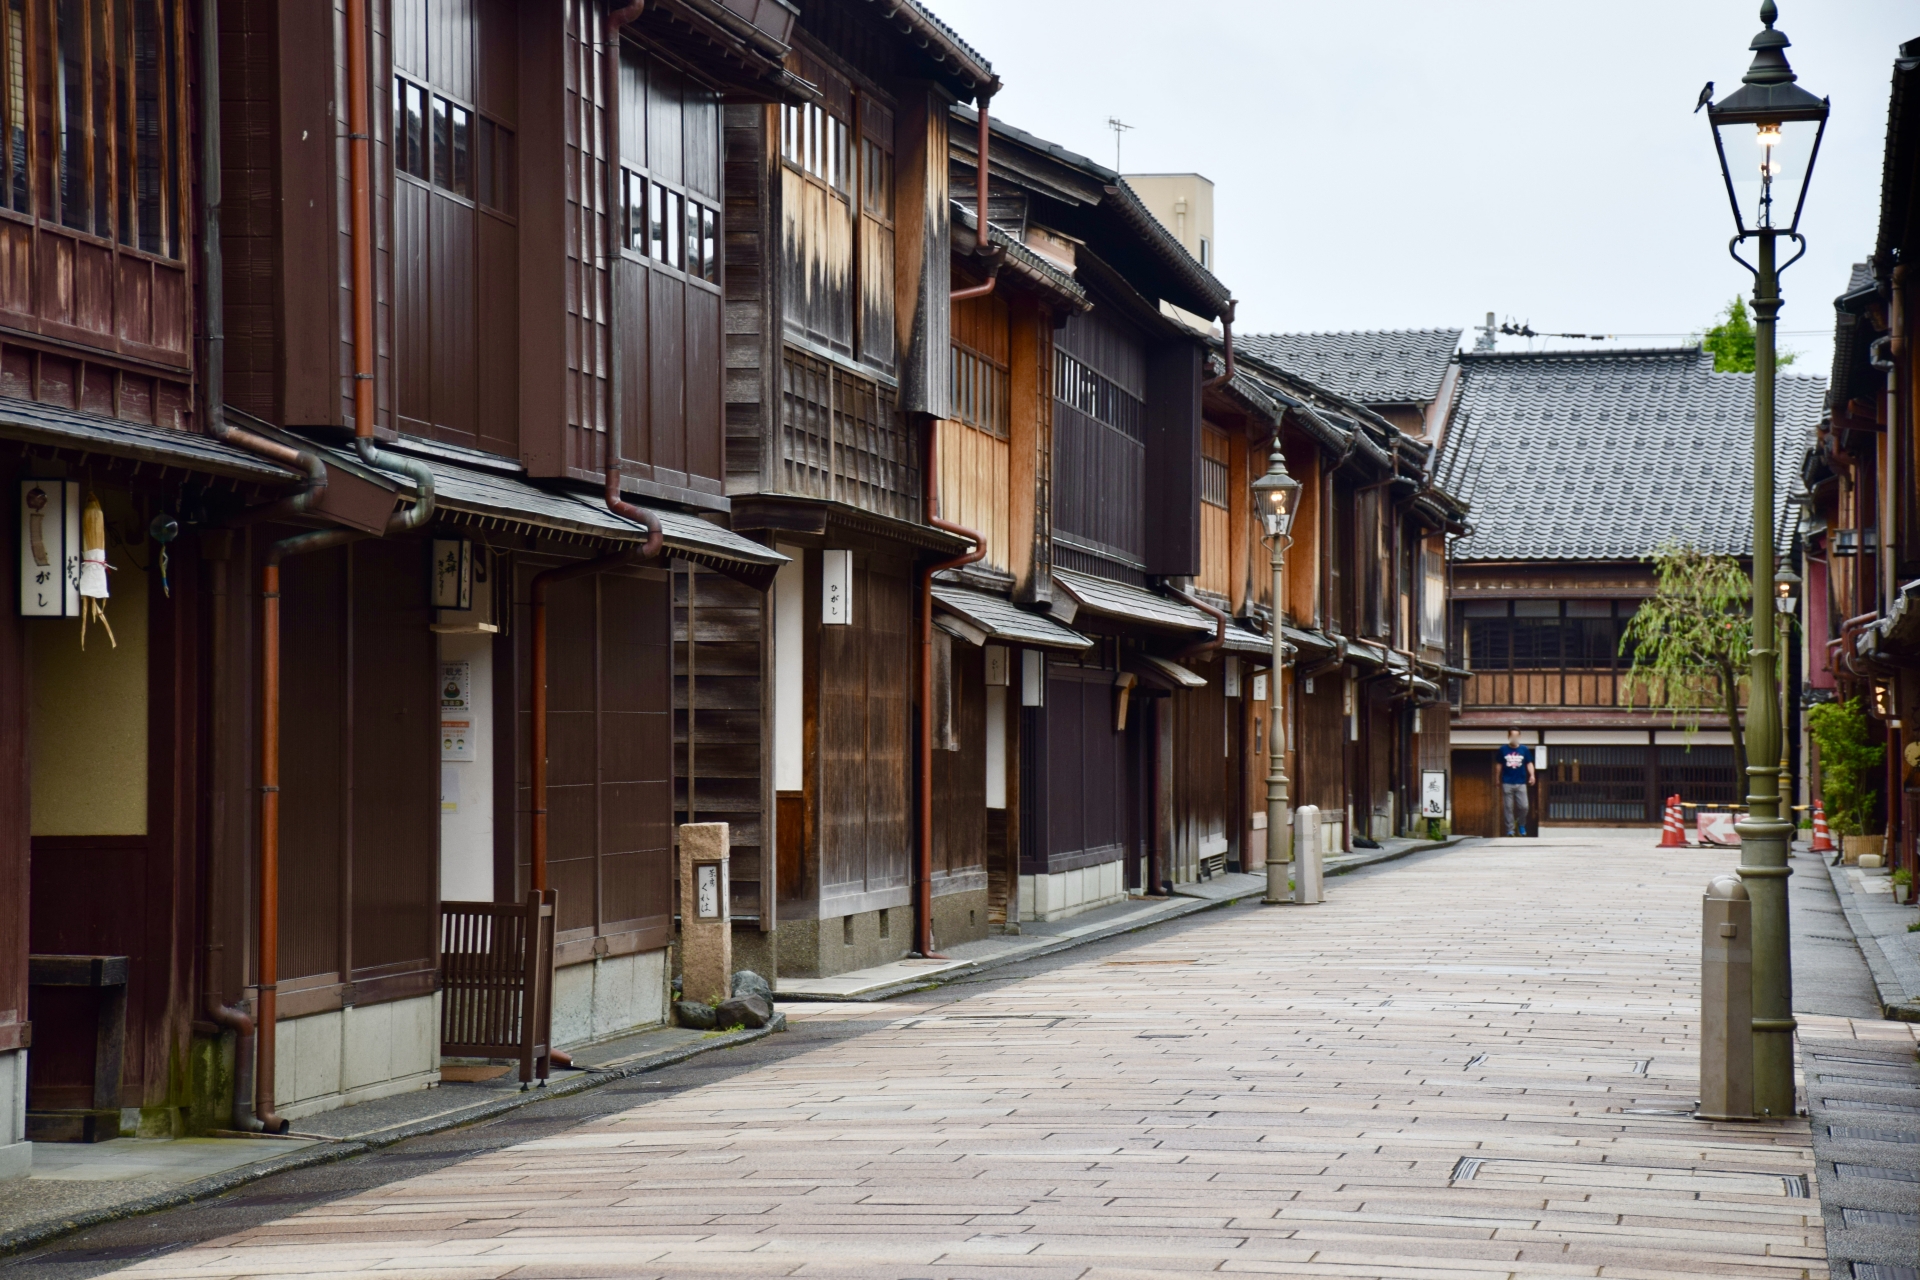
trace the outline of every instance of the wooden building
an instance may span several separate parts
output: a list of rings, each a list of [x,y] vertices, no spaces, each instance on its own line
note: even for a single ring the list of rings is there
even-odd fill
[[[1455,829],[1495,835],[1500,804],[1493,750],[1517,727],[1541,764],[1532,810],[1536,824],[1657,825],[1667,795],[1691,803],[1735,805],[1744,797],[1725,716],[1703,715],[1694,733],[1622,685],[1630,659],[1620,648],[1625,625],[1654,587],[1652,556],[1666,544],[1739,557],[1751,549],[1751,472],[1727,461],[1751,455],[1752,375],[1713,372],[1713,358],[1695,346],[1665,349],[1519,353],[1471,351],[1461,357],[1460,391],[1452,407],[1443,469],[1473,506],[1473,534],[1452,543],[1451,651],[1473,677],[1459,684],[1452,717]],[[1826,383],[1820,377],[1782,376],[1778,385],[1778,493],[1786,529],[1793,474],[1820,413]]]
[[[1866,830],[1886,836],[1889,865],[1920,873],[1920,740],[1914,727],[1920,714],[1920,398],[1914,393],[1920,365],[1912,330],[1919,299],[1912,264],[1920,248],[1920,39],[1902,44],[1894,68],[1877,235],[1871,258],[1857,265],[1836,301],[1834,356],[1826,405],[1801,467],[1807,501],[1797,549],[1803,585],[1798,671],[1803,702],[1858,698],[1874,741],[1886,747],[1884,773],[1871,783],[1878,796]],[[1818,749],[1804,748],[1812,759],[1803,800],[1819,794]]]
[[[43,1136],[107,1138],[135,1111],[142,1134],[257,1126],[437,1079],[442,902],[556,894],[555,1041],[562,1045],[662,1020],[668,996],[674,821],[699,799],[696,752],[667,745],[701,719],[701,630],[677,641],[702,606],[756,612],[782,556],[727,529],[723,399],[723,102],[815,103],[819,99],[786,65],[792,8],[764,3],[749,21],[715,0],[661,0],[619,29],[602,3],[430,5],[423,0],[354,0],[341,11],[281,0],[22,7],[10,99],[46,113],[55,62],[82,63],[85,109],[19,127],[0,233],[14,238],[18,288],[0,300],[0,463],[18,507],[4,534],[14,563],[48,560],[52,586],[84,548],[64,517],[98,500],[111,597],[81,646],[78,591],[55,590],[0,619],[0,879],[0,1055],[33,1041],[26,1114]],[[708,696],[726,700],[736,657],[720,645],[706,664]],[[125,1008],[123,1062],[96,1032]]]

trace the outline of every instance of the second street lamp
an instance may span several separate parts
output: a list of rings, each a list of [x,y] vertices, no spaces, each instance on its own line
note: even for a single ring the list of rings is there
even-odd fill
[[[1752,643],[1747,732],[1748,819],[1737,826],[1741,839],[1741,876],[1752,902],[1752,1015],[1755,1112],[1783,1119],[1794,1114],[1793,1031],[1787,883],[1790,824],[1782,812],[1777,767],[1783,737],[1776,667],[1776,626],[1769,598],[1774,595],[1775,351],[1779,274],[1806,252],[1798,224],[1828,115],[1829,102],[1799,87],[1786,57],[1787,37],[1773,27],[1778,14],[1773,0],[1764,0],[1759,13],[1764,26],[1749,45],[1755,56],[1739,88],[1706,108],[1737,229],[1728,251],[1754,274]],[[1777,263],[1776,246],[1781,237],[1793,241],[1797,252],[1783,264]],[[1755,260],[1749,263],[1738,251],[1745,240],[1757,240]],[[1730,144],[1736,156],[1752,156],[1744,147],[1758,145],[1757,163],[1729,159]],[[1740,140],[1750,126],[1752,143]]]
[[[1290,831],[1288,786],[1284,758],[1286,743],[1283,707],[1285,638],[1283,625],[1285,557],[1301,491],[1300,483],[1287,472],[1276,433],[1267,471],[1251,485],[1271,549],[1272,591],[1272,643],[1269,741],[1270,769],[1267,781],[1267,890],[1263,902],[1270,905],[1289,901],[1287,879],[1290,853],[1286,834]]]

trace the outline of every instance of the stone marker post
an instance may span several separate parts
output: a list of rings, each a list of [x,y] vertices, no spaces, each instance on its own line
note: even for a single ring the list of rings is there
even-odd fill
[[[1701,1061],[1699,1119],[1748,1120],[1755,1118],[1755,1065],[1754,1061],[1751,904],[1746,885],[1734,874],[1714,878],[1703,895]]]
[[[1292,867],[1294,885],[1292,901],[1297,905],[1320,904],[1323,900],[1323,875],[1320,810],[1317,806],[1305,805],[1295,810],[1293,816],[1294,840],[1294,856]]]
[[[729,826],[725,823],[698,823],[680,825],[680,893],[683,999],[714,1004],[731,996],[731,929],[729,917]]]

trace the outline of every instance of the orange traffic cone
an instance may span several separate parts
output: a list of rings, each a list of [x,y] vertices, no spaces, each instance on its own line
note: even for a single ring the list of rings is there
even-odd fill
[[[1669,797],[1664,810],[1663,831],[1657,848],[1686,848],[1686,842],[1682,833],[1680,799],[1677,794]]]
[[[1835,847],[1830,835],[1821,800],[1816,798],[1814,804],[1811,852],[1832,852]]]

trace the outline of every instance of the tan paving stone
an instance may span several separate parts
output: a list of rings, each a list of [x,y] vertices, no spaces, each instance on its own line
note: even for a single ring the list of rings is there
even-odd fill
[[[885,1277],[889,1280],[1120,1280],[1193,1273],[1454,1280],[1825,1278],[1819,1203],[1787,1197],[1782,1177],[1813,1171],[1806,1125],[1714,1126],[1684,1117],[1695,1093],[1699,891],[1736,856],[1723,850],[1661,856],[1644,833],[1589,832],[1471,846],[1437,859],[1335,884],[1328,904],[1310,909],[1230,909],[1020,981],[959,986],[885,1005],[803,1005],[790,1018],[858,1024],[864,1033],[557,1134],[477,1157],[121,1271],[136,1280],[298,1275],[497,1277]],[[1913,1029],[1861,1020],[1807,1018],[1805,1035],[1835,1042],[1914,1043]],[[1472,1179],[1452,1181],[1460,1157],[1482,1160]]]

